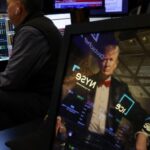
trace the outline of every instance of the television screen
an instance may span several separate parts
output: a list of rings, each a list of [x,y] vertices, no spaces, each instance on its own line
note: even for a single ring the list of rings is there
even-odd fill
[[[106,15],[120,15],[127,14],[128,12],[128,0],[105,0],[105,7],[102,9],[94,9],[90,11],[90,15],[93,16],[97,16],[104,15],[108,16]]]
[[[50,14],[44,15],[47,17],[52,20],[56,27],[57,27],[63,36],[64,32],[66,25],[71,25],[71,17],[70,13],[63,13],[59,14]]]
[[[52,105],[50,106],[49,117],[51,123],[55,113],[57,104],[57,123],[55,127],[55,133],[56,137],[54,141],[54,145],[53,149],[78,150],[134,150],[136,141],[139,145],[137,137],[138,133],[147,138],[150,134],[150,108],[150,57],[149,53],[150,47],[150,28],[149,16],[133,16],[94,22],[68,26],[65,31],[63,47],[60,56],[54,89],[54,93],[52,96]],[[143,142],[146,146],[148,144]]]
[[[8,60],[10,55],[11,55],[12,48],[12,44],[14,32],[14,27],[10,22],[7,15],[5,14],[0,14],[0,61]]]
[[[104,1],[102,0],[54,0],[54,8],[57,9],[70,9],[77,8],[75,9],[88,8],[103,7],[104,3]]]

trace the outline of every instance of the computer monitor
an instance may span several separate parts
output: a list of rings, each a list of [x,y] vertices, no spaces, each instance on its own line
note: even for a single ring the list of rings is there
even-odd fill
[[[11,55],[12,47],[13,38],[14,32],[14,27],[10,22],[8,18],[7,14],[0,14],[0,61],[3,61],[8,60],[10,55]]]
[[[100,8],[104,6],[104,0],[54,0],[54,8],[57,9],[79,9],[88,8],[92,8],[99,7]]]
[[[109,150],[130,150],[134,149],[136,138],[136,134],[139,131],[149,135],[150,93],[150,80],[149,76],[150,72],[149,50],[150,44],[150,24],[148,15],[144,15],[142,16],[133,16],[87,23],[72,25],[66,28],[64,37],[64,41],[60,55],[53,92],[52,99],[49,111],[50,129],[52,129],[50,135],[55,134],[55,142],[53,149],[80,150],[100,150],[104,149]],[[107,83],[102,85],[103,78],[107,79]],[[112,69],[116,69],[115,73],[110,77]],[[51,123],[56,120],[57,115],[57,126]],[[115,63],[110,67],[109,66],[115,59]],[[114,47],[115,51],[111,51]],[[113,58],[109,57],[115,55]],[[119,54],[119,60],[117,59]]]
[[[128,8],[129,8],[128,4],[128,0],[105,0],[105,7],[102,9],[91,9],[90,14],[92,16],[114,16],[123,15],[127,15],[128,13]]]
[[[47,17],[52,20],[56,27],[57,27],[63,36],[65,28],[67,25],[71,25],[71,17],[70,13],[61,13],[57,14],[50,14],[44,15]]]

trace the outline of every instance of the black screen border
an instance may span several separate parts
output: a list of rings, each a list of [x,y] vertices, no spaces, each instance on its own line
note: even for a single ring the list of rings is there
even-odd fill
[[[146,14],[147,15],[142,15],[136,16],[138,15],[133,16],[129,16],[120,18],[113,19],[100,21],[94,22],[85,23],[79,24],[75,24],[67,26],[65,30],[63,43],[62,46],[59,57],[57,71],[56,69],[56,74],[54,83],[53,92],[51,99],[51,101],[48,114],[49,114],[49,118],[48,118],[50,121],[49,127],[50,139],[50,149],[52,149],[53,142],[55,135],[55,129],[56,117],[59,109],[60,103],[61,93],[61,89],[66,69],[67,61],[68,60],[67,58],[69,53],[70,41],[72,36],[74,35],[88,33],[94,32],[119,31],[123,31],[133,29],[137,29],[150,28],[150,20],[149,22],[150,15]]]

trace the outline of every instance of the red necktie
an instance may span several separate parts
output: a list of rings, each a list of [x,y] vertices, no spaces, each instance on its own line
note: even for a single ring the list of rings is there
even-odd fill
[[[106,87],[110,87],[111,81],[109,80],[105,80],[107,81],[100,81],[98,85],[99,86],[105,85]]]

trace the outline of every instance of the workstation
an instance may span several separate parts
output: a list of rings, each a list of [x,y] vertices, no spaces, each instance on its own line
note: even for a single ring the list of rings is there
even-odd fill
[[[10,19],[9,12],[11,1],[15,1],[17,7],[19,7],[19,11],[14,12],[15,16],[22,15],[23,8],[21,0],[21,4],[15,0],[9,0],[0,2],[0,65],[0,89],[9,93],[12,94],[12,102],[15,98],[13,92],[18,92],[25,95],[18,95],[25,101],[19,102],[20,107],[15,113],[10,108],[12,115],[10,120],[3,115],[2,118],[6,124],[2,125],[0,132],[0,150],[22,150],[26,149],[39,150],[41,149],[46,150],[50,149],[57,150],[130,150],[138,149],[142,145],[145,150],[149,149],[149,140],[150,132],[149,128],[150,120],[149,112],[150,100],[150,94],[149,73],[150,69],[149,52],[150,27],[149,16],[149,2],[145,0],[130,2],[127,0],[114,1],[106,0],[76,0],[52,1],[44,0],[42,10],[46,19],[40,21],[27,22],[23,27],[29,31],[28,40],[23,35],[19,36],[19,31],[23,31],[14,19],[14,25]],[[17,75],[17,81],[13,82],[7,82],[6,87],[4,81],[11,78],[6,75],[12,66],[10,64],[13,62],[15,66],[19,64],[20,71],[26,75]],[[29,55],[31,51],[27,53],[18,53],[20,41],[25,44],[25,49],[33,49],[32,56]],[[59,49],[58,53],[52,53],[53,59],[48,57],[47,46],[54,49],[55,52]],[[49,28],[46,27],[50,19],[55,27]],[[109,81],[106,86],[102,85],[103,80]],[[6,104],[0,107],[4,113]],[[30,99],[34,103],[26,102],[25,98]],[[33,38],[34,48],[29,44]],[[25,73],[26,65],[31,66]],[[23,120],[22,110],[26,110]],[[43,37],[49,40],[42,43]],[[31,29],[30,26],[39,30],[40,32]],[[21,55],[23,58],[19,62],[14,60],[20,59]],[[102,90],[105,94],[101,94],[97,90]],[[38,108],[42,112],[38,115]],[[33,116],[28,118],[29,114],[33,114]],[[100,97],[100,103],[96,98]],[[61,35],[62,43],[59,41]],[[28,105],[21,105],[22,102]],[[51,66],[46,66],[48,62]],[[46,85],[47,82],[53,82]],[[42,49],[45,53],[40,52]],[[38,101],[35,99],[39,96]],[[31,107],[35,103],[35,107]],[[36,41],[39,44],[35,45]],[[48,75],[51,78],[47,79]],[[29,93],[32,93],[31,98]],[[29,34],[34,33],[34,35]]]

